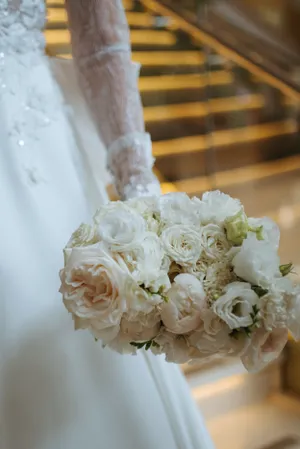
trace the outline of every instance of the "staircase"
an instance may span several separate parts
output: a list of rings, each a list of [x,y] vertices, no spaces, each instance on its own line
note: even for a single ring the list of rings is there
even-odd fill
[[[197,195],[210,188],[219,188],[235,195],[240,186],[255,181],[257,185],[271,180],[279,183],[300,172],[299,138],[297,118],[298,102],[282,94],[257,76],[237,66],[214,50],[205,48],[197,34],[182,29],[180,18],[171,11],[167,14],[159,14],[159,2],[143,0],[139,1],[125,0],[124,4],[131,29],[131,38],[134,60],[142,64],[140,87],[144,108],[144,113],[147,130],[151,133],[156,164],[164,191],[183,190],[192,195]],[[70,58],[70,37],[67,27],[63,0],[48,0],[48,25],[45,33],[49,51],[58,57]],[[277,210],[276,200],[270,198],[268,210]],[[242,199],[247,204],[252,202],[242,195]],[[210,132],[212,123],[214,132]],[[209,65],[210,73],[206,73]]]
[[[123,0],[131,30],[131,38],[134,60],[142,64],[139,86],[143,101],[146,126],[152,137],[157,172],[164,192],[182,190],[192,195],[199,195],[207,189],[218,188],[242,199],[250,215],[270,215],[282,224],[282,258],[300,264],[299,252],[294,243],[297,239],[297,223],[300,219],[299,194],[294,192],[300,173],[300,148],[298,114],[298,99],[289,94],[289,89],[281,90],[271,83],[257,71],[249,71],[224,55],[224,48],[207,47],[207,41],[178,15],[155,0]],[[201,370],[186,369],[186,374],[194,396],[205,417],[217,449],[300,449],[300,406],[295,399],[284,394],[281,383],[281,361],[259,375],[247,375],[236,360],[205,365]],[[64,0],[47,0],[48,12],[48,24],[45,32],[49,54],[70,59],[70,37],[67,27]]]

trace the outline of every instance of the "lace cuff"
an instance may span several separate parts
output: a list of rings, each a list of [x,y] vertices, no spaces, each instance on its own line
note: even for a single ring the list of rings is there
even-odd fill
[[[121,198],[126,199],[134,197],[160,194],[160,186],[158,181],[152,171],[154,160],[152,153],[152,145],[150,135],[146,133],[140,133],[136,132],[123,136],[114,142],[110,147],[108,153],[108,167],[114,177],[117,191]]]

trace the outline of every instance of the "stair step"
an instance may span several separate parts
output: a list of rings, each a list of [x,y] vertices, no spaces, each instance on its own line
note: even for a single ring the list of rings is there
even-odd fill
[[[285,174],[295,174],[299,177],[300,165],[300,156],[297,155],[292,156],[273,161],[258,163],[244,167],[237,168],[232,170],[218,171],[213,174],[213,178],[206,176],[201,176],[174,182],[174,187],[179,191],[183,191],[190,195],[197,195],[212,188],[225,189],[240,185],[245,186],[249,183],[277,176],[281,176]],[[165,187],[163,184],[162,186],[163,190]]]
[[[239,144],[266,139],[272,137],[288,134],[294,134],[297,130],[297,126],[294,120],[287,120],[277,122],[250,126],[234,129],[218,131],[212,134],[209,138],[205,135],[189,136],[176,139],[172,139],[154,143],[153,148],[154,156],[158,158],[163,156],[203,151],[208,150],[211,146],[212,143],[214,147],[222,147],[235,144]]]
[[[208,421],[208,428],[215,443],[216,449],[300,449],[300,404],[298,399],[279,393],[270,398],[257,404],[240,408],[227,414]]]
[[[160,67],[169,66],[194,66],[198,67],[202,65],[204,61],[204,56],[202,52],[196,51],[153,51],[149,52],[137,51],[132,51],[132,58],[135,62],[139,62],[143,66],[156,66]],[[63,58],[67,59],[71,59],[71,53],[62,54],[58,53],[57,56]]]
[[[226,71],[218,71],[213,73],[212,73],[209,79],[206,74],[194,74],[170,75],[141,77],[140,82],[140,91],[143,93],[148,92],[184,90],[191,89],[201,89],[207,86],[208,81],[210,85],[227,85],[233,82],[232,74]],[[196,57],[197,64],[200,64],[201,59]]]
[[[141,46],[167,47],[171,47],[175,45],[177,41],[176,35],[168,31],[146,30],[132,30],[130,34],[131,36],[131,44],[136,47]],[[50,48],[55,49],[59,52],[64,51],[70,51],[70,34],[68,30],[59,30],[45,29],[45,35],[47,43]]]
[[[261,108],[264,106],[264,96],[257,94],[247,96],[246,102],[244,99],[237,97],[233,97],[209,100],[209,102],[202,102],[186,103],[167,105],[147,107],[144,108],[144,116],[146,123],[166,121],[169,120],[176,120],[184,118],[198,118],[213,114],[241,111],[252,109]]]
[[[139,87],[142,97],[143,105],[148,106],[169,105],[181,103],[196,102],[202,102],[207,100],[207,93],[206,89],[208,81],[207,75],[202,73],[189,73],[187,74],[176,74],[156,76],[141,76],[139,80]],[[211,74],[209,92],[210,98],[226,98],[234,94],[234,88],[232,76],[229,72],[223,71],[216,71]]]
[[[157,22],[156,18],[148,13],[132,12],[127,12],[126,16],[129,26],[134,27],[146,28],[149,27],[157,27],[158,22]],[[63,26],[67,27],[67,20],[68,22],[67,13],[65,8],[59,7],[49,7],[47,12],[47,26],[53,28],[57,26]]]

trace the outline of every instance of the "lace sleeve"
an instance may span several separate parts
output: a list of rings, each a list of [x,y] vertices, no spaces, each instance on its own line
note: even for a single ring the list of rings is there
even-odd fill
[[[141,101],[138,89],[139,66],[131,61],[130,35],[125,13],[122,5],[121,0],[66,0],[72,41],[73,55],[78,71],[82,88],[103,140],[108,149],[108,167],[115,179],[116,187],[121,198],[153,194],[159,194],[159,184],[152,171],[153,163],[151,139],[145,131]]]

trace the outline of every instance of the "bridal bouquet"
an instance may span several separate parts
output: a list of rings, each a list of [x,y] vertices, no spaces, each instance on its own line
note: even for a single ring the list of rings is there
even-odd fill
[[[267,218],[248,218],[240,201],[215,190],[204,194],[201,200],[197,198],[190,199],[186,194],[177,193],[156,197],[140,198],[124,202],[112,202],[101,207],[94,217],[92,224],[83,224],[74,233],[64,251],[65,267],[61,271],[61,290],[65,307],[72,314],[76,329],[88,329],[96,340],[123,354],[134,354],[142,348],[157,354],[165,354],[168,362],[183,363],[216,355],[239,356],[247,369],[254,371],[262,368],[278,356],[286,344],[289,331],[297,339],[300,335],[300,290],[286,277],[292,270],[291,264],[281,265],[278,257],[279,231],[275,223]]]

